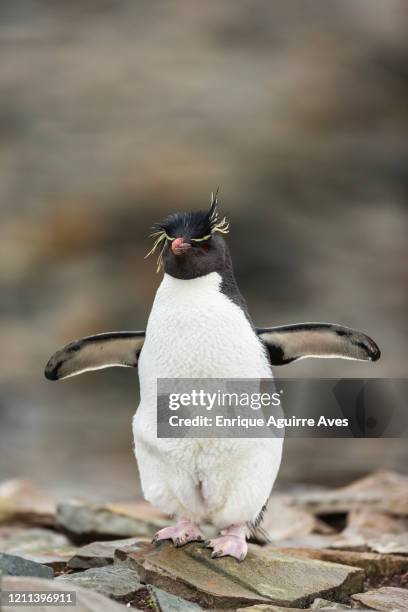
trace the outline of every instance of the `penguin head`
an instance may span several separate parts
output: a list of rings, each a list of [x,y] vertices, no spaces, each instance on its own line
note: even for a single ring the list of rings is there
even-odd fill
[[[179,212],[168,216],[162,222],[155,224],[152,236],[155,240],[153,247],[147,256],[153,253],[157,250],[159,253],[157,265],[157,271],[163,268],[165,272],[173,277],[186,280],[203,276],[212,272],[222,272],[230,262],[229,250],[222,236],[228,232],[229,224],[226,218],[219,219],[217,194],[212,194],[209,211]]]

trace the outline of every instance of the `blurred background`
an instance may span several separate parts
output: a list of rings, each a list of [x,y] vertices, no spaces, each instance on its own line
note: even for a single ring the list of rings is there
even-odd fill
[[[160,277],[155,272],[155,258],[143,259],[150,247],[149,226],[170,212],[207,207],[211,191],[220,185],[221,210],[231,218],[230,245],[238,281],[258,326],[314,320],[339,322],[368,332],[381,346],[383,358],[375,365],[335,360],[308,360],[276,370],[276,376],[407,377],[407,250],[408,6],[403,0],[274,0],[220,0],[203,3],[179,0],[152,3],[147,0],[55,0],[51,2],[3,0],[0,5],[0,479],[25,475],[59,495],[84,495],[92,499],[134,499],[142,496],[132,451],[131,418],[138,404],[137,372],[123,369],[98,372],[57,384],[44,380],[43,367],[52,351],[74,338],[108,330],[144,328]],[[282,489],[299,483],[337,485],[378,467],[408,471],[407,440],[291,440],[287,440],[279,484]]]

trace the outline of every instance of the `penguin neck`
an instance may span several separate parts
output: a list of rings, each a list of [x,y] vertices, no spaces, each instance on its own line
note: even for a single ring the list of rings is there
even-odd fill
[[[195,291],[202,290],[219,292],[222,280],[221,276],[218,272],[214,272],[191,279],[181,279],[173,276],[165,271],[159,290],[173,289],[185,291]]]

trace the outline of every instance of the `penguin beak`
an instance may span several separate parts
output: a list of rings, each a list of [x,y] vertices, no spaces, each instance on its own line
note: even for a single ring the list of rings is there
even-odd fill
[[[180,256],[184,255],[187,251],[191,249],[191,245],[184,237],[181,237],[174,239],[171,244],[171,248],[174,255],[179,256]]]

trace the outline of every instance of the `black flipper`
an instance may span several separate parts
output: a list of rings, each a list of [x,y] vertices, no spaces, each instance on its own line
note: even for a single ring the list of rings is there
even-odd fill
[[[139,355],[143,345],[145,337],[145,331],[127,332],[121,331],[119,332],[109,332],[83,338],[68,344],[52,355],[45,368],[45,377],[51,380],[57,380],[80,374],[84,372],[117,366],[122,367],[137,367]]]
[[[381,354],[377,344],[369,337],[361,332],[338,325],[326,323],[302,323],[291,325],[267,328],[255,328],[258,334],[268,350],[272,365],[285,365],[295,360],[307,357],[328,358],[333,357],[366,361],[377,361]]]

